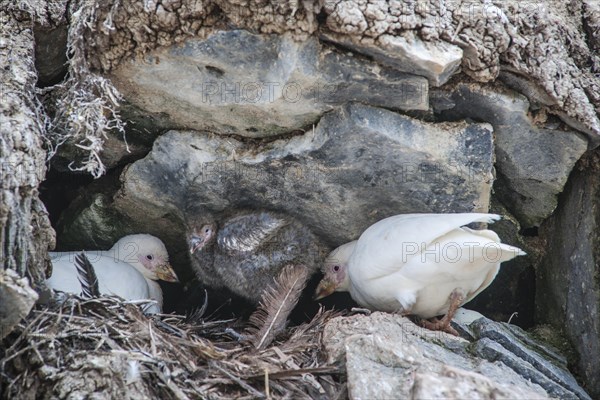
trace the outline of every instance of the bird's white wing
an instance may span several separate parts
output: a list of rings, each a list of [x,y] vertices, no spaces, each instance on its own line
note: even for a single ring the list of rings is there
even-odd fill
[[[57,252],[49,252],[49,256],[51,257],[51,260],[54,264],[54,261],[61,261],[68,260],[74,263],[77,255],[81,253],[81,250],[77,251]],[[112,257],[112,253],[110,251],[100,250],[85,250],[86,257],[91,261],[93,265],[94,260],[97,260],[102,257]]]
[[[410,214],[393,216],[380,221],[370,227],[360,236],[349,264],[350,276],[352,280],[364,281],[388,276],[395,273],[414,257],[420,258],[422,251],[428,249],[430,245],[441,237],[458,228],[474,222],[491,222],[500,218],[496,214],[464,213],[462,214]]]
[[[116,260],[112,257],[94,255],[91,251],[88,256],[89,261],[92,263],[98,279],[98,286],[101,294],[107,294],[116,295],[128,300],[146,299],[150,298],[148,284],[142,274],[129,264]],[[73,257],[68,253],[50,253],[53,269],[52,275],[47,281],[48,285],[53,289],[70,293],[81,294],[81,285],[78,279],[78,275]]]

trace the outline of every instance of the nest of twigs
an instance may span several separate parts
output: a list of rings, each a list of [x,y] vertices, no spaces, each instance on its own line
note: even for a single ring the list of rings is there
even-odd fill
[[[30,314],[2,343],[0,350],[0,393],[2,398],[158,398],[162,399],[275,398],[338,398],[344,396],[345,388],[339,367],[327,364],[320,352],[323,326],[335,313],[321,310],[310,322],[288,329],[263,351],[227,333],[240,328],[239,320],[210,321],[174,315],[145,316],[138,306],[107,297],[88,299],[69,296],[64,302],[46,307],[37,306]]]

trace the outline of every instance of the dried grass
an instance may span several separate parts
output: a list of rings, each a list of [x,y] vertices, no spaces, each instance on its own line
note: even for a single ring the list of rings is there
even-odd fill
[[[325,364],[320,354],[322,329],[327,320],[339,314],[322,310],[308,323],[286,330],[283,338],[264,350],[256,351],[252,345],[238,342],[224,332],[228,329],[239,328],[239,322],[230,320],[190,322],[187,317],[172,315],[145,316],[136,305],[122,302],[115,298],[80,299],[70,295],[61,303],[45,308],[38,306],[2,343],[0,350],[0,398],[52,398],[61,396],[60,388],[67,385],[71,396],[78,394],[86,397],[93,391],[96,398],[109,398],[115,394],[95,380],[108,376],[111,387],[123,398],[138,398],[148,396],[161,399],[218,398],[337,398],[344,389],[337,366]],[[98,370],[91,379],[86,366]],[[68,378],[77,382],[62,382]],[[97,360],[108,360],[105,364]]]

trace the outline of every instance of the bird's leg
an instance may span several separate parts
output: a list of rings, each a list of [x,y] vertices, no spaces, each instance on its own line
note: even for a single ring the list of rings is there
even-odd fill
[[[447,312],[445,316],[441,319],[434,318],[430,321],[424,320],[421,321],[421,325],[426,328],[431,330],[442,331],[449,333],[456,336],[459,336],[458,332],[453,328],[450,324],[457,310],[460,306],[464,299],[464,295],[460,291],[455,289],[449,296],[450,304]]]

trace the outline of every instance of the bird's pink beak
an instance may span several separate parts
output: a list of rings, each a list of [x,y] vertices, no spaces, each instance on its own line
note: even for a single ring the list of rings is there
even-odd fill
[[[319,300],[330,295],[335,292],[336,286],[335,288],[335,284],[328,279],[327,278],[323,278],[316,289],[315,296],[314,300]]]
[[[178,278],[175,272],[169,263],[167,263],[160,265],[156,270],[156,274],[159,279],[168,282],[179,282]]]

